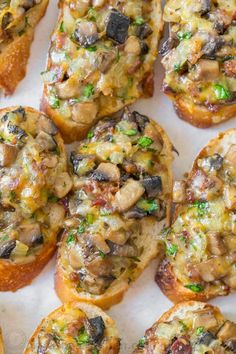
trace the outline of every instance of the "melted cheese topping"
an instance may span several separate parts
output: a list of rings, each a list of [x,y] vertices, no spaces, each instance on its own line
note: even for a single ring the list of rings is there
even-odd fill
[[[164,55],[162,62],[166,72],[163,86],[167,93],[176,97],[183,97],[191,101],[195,104],[208,106],[206,107],[213,109],[212,105],[231,104],[235,102],[236,82],[236,28],[235,24],[236,8],[236,0],[214,1],[196,0],[198,1],[169,0],[165,6],[164,17],[166,21],[171,23],[169,40],[164,45],[162,50]]]
[[[236,230],[235,225],[236,195],[235,191],[236,171],[235,165],[236,153],[236,134],[235,130],[231,130],[205,148],[196,162],[190,177],[187,182],[186,195],[186,199],[183,204],[177,211],[178,215],[171,229],[165,230],[163,234],[163,239],[166,244],[166,249],[167,259],[173,267],[173,271],[177,279],[188,289],[195,292],[200,292],[205,291],[215,295],[222,295],[226,293],[231,289],[236,289],[236,247],[235,236]]]
[[[104,116],[107,112],[112,113],[118,110],[123,106],[143,95],[151,95],[153,87],[153,64],[157,54],[157,47],[158,35],[155,21],[159,14],[154,1],[131,0],[118,2],[113,0],[105,1],[93,1],[93,7],[89,7],[90,1],[80,1],[68,0],[63,3],[57,28],[53,36],[49,55],[48,70],[42,75],[46,86],[48,103],[62,117],[75,123],[92,122],[97,115]],[[113,13],[114,19],[110,18]]]
[[[1,226],[0,235],[0,259],[9,259],[18,263],[33,261],[35,254],[40,252],[44,244],[50,242],[55,243],[57,232],[64,215],[64,207],[55,203],[59,198],[64,196],[70,188],[71,182],[66,172],[66,158],[63,143],[54,124],[45,116],[37,112],[25,110],[21,107],[15,110],[9,111],[0,117],[0,191],[0,222]],[[67,177],[68,185],[61,189],[59,185],[62,177]]]
[[[44,319],[36,333],[33,337],[25,351],[25,354],[29,353],[32,354],[40,353],[55,354],[91,353],[95,354],[102,353],[118,354],[119,350],[119,340],[116,329],[113,323],[111,324],[107,316],[99,311],[98,315],[95,313],[91,313],[78,304],[74,303],[70,304],[67,304],[60,308]]]
[[[132,282],[132,274],[145,257],[146,244],[143,236],[142,219],[145,219],[147,223],[156,223],[166,218],[166,206],[170,197],[170,177],[168,169],[171,163],[171,154],[157,129],[155,124],[146,117],[135,112],[131,114],[126,111],[121,119],[101,121],[89,134],[89,138],[81,142],[71,156],[74,170],[74,192],[69,199],[69,216],[66,222],[66,233],[60,251],[61,257],[59,261],[65,279],[69,280],[74,288],[79,292],[85,291],[95,295],[103,294],[120,276]]]
[[[160,354],[173,353],[198,354],[211,353],[234,353],[236,349],[235,335],[236,331],[236,324],[224,319],[219,310],[205,304],[196,302],[191,304],[183,303],[173,308],[170,315],[163,315],[164,319],[157,322],[147,331],[144,337],[140,340],[137,348],[134,352],[135,354],[142,353],[156,353]]]

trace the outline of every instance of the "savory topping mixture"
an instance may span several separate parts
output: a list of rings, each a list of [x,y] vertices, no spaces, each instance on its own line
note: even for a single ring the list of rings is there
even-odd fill
[[[200,154],[186,183],[177,183],[174,190],[174,199],[183,204],[177,210],[178,217],[171,228],[164,230],[162,237],[166,245],[166,256],[168,261],[173,267],[174,275],[186,288],[196,293],[206,292],[214,296],[227,294],[231,288],[236,290],[236,169],[236,131],[232,129],[208,145]]]
[[[64,207],[56,202],[67,194],[73,184],[66,170],[66,160],[63,143],[53,122],[40,113],[20,107],[0,115],[0,235],[0,259],[7,259],[19,263],[29,262],[34,259],[35,255],[40,252],[44,244],[50,242],[56,242],[56,233],[64,216]]]
[[[95,311],[88,311],[78,304],[73,303],[71,304],[67,304],[55,311],[53,313],[43,320],[38,330],[31,340],[30,343],[25,351],[25,354],[29,353],[32,354],[77,354],[81,353],[86,354],[118,354],[120,345],[117,330],[112,322],[112,326],[108,321],[107,316],[103,318],[99,310],[98,316]]]
[[[156,124],[137,112],[130,113],[126,110],[120,119],[105,119],[97,124],[88,134],[88,138],[80,143],[75,151],[71,153],[71,161],[73,168],[74,193],[68,199],[69,216],[65,222],[67,230],[61,249],[61,257],[60,262],[64,272],[63,276],[71,281],[78,292],[84,291],[97,295],[103,294],[115,280],[121,276],[132,281],[132,274],[144,257],[146,244],[143,236],[141,219],[159,221],[165,219],[168,211],[168,202],[170,198],[170,179],[168,167],[171,163],[170,152],[164,142]]]
[[[1,0],[0,3],[0,53],[4,48],[4,47],[16,37],[21,36],[26,32],[27,28],[31,26],[28,20],[28,15],[32,8],[41,3],[41,0]]]
[[[164,19],[171,24],[169,38],[163,45],[160,52],[164,56],[162,63],[166,72],[163,88],[166,93],[174,97],[180,96],[193,101],[194,104],[200,105],[204,105],[209,109],[214,110],[214,106],[235,103],[236,97],[236,4],[235,0],[200,0],[196,1],[188,0],[168,0],[164,12]]]
[[[236,324],[224,318],[221,314],[218,309],[206,304],[196,302],[191,304],[187,303],[182,303],[166,318],[164,314],[164,319],[157,322],[149,329],[146,332],[145,336],[141,338],[134,354],[150,354],[154,353],[163,354],[193,354],[214,353],[225,354],[236,353]]]
[[[91,0],[64,0],[57,28],[53,36],[49,55],[48,70],[41,74],[46,86],[48,102],[52,109],[56,110],[63,118],[72,120],[76,123],[81,122],[93,122],[99,111],[99,116],[117,111],[126,104],[143,95],[150,96],[153,92],[153,64],[157,54],[158,33],[153,34],[157,27],[155,20],[157,16],[157,11],[155,1],[132,0],[122,1],[109,0],[103,1]]]

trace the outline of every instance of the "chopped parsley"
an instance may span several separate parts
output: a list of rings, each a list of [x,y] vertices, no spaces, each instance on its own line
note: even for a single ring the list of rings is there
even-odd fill
[[[78,335],[79,336],[77,336],[74,338],[77,344],[77,345],[81,346],[80,345],[86,344],[90,342],[90,338],[89,335],[85,329],[83,328]]]
[[[49,97],[49,105],[54,109],[56,109],[60,107],[60,102],[59,98],[55,97],[57,96],[51,95]]]
[[[196,330],[196,332],[197,336],[198,336],[205,332],[205,328],[203,327],[198,327]]]
[[[179,64],[174,64],[174,70],[175,72],[179,72],[181,69],[181,65]]]
[[[60,24],[59,28],[59,32],[63,33],[64,31],[65,33],[64,27],[64,23],[63,20]]]
[[[213,87],[216,97],[219,100],[226,100],[230,98],[231,96],[231,92],[224,86],[220,84],[215,84]]]
[[[138,208],[143,209],[145,211],[150,213],[151,212],[158,210],[159,206],[155,200],[142,199],[136,204]]]
[[[92,354],[99,354],[99,352],[96,348],[92,350]]]
[[[88,50],[90,52],[94,52],[98,49],[97,48],[96,46],[90,46],[85,49]]]
[[[86,222],[89,224],[92,224],[94,222],[94,218],[93,214],[87,214],[86,218]]]
[[[167,244],[166,247],[167,247],[166,250],[167,255],[170,256],[175,257],[178,251],[178,246],[175,244]]]
[[[9,198],[11,202],[14,202],[16,198],[16,192],[14,191],[10,191],[9,194]]]
[[[101,251],[99,251],[99,255],[103,260],[105,257],[105,253]]]
[[[199,293],[203,291],[204,289],[204,287],[200,284],[188,284],[184,286],[186,288],[196,293]]]
[[[78,228],[77,231],[80,235],[81,234],[85,231],[85,227],[84,222],[81,222],[81,223]]]
[[[187,330],[188,328],[186,324],[181,320],[180,319],[179,323],[181,326],[181,331],[183,332]]]
[[[87,138],[90,139],[94,136],[94,134],[91,130],[89,133],[88,131]]]
[[[10,238],[9,237],[8,235],[4,235],[0,237],[0,241],[6,241]]]
[[[112,213],[108,210],[104,208],[100,210],[100,215],[102,216],[106,216],[111,214]]]
[[[75,242],[75,235],[73,234],[69,234],[66,241],[67,244],[70,244]]]
[[[56,202],[60,199],[59,198],[52,194],[48,196],[48,201],[55,203]]]
[[[88,17],[91,21],[96,22],[97,18],[97,12],[92,6],[88,11]]]
[[[187,32],[183,32],[181,31],[177,33],[177,36],[180,41],[185,40],[187,40],[191,38],[192,37],[192,33],[188,31]]]
[[[145,345],[146,339],[147,338],[143,337],[139,340],[138,345],[138,347],[143,348]]]
[[[137,16],[134,20],[133,22],[134,24],[139,26],[140,25],[144,24],[145,22],[145,21],[141,16]]]
[[[90,83],[86,85],[83,90],[82,96],[83,98],[87,98],[87,99],[91,97],[94,93],[94,88],[93,84]]]
[[[198,216],[204,216],[206,214],[209,207],[209,203],[206,201],[202,202],[200,201],[196,201],[195,200],[194,205],[197,209]]]
[[[150,137],[144,136],[142,136],[138,141],[138,145],[142,147],[143,148],[145,148],[149,146],[153,143],[153,141]]]

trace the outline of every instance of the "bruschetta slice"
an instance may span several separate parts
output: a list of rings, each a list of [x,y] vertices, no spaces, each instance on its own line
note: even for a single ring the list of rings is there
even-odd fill
[[[79,353],[104,354],[119,354],[120,342],[119,335],[114,321],[99,308],[93,305],[81,302],[65,304],[51,313],[44,319],[42,321],[32,336],[23,354],[33,354],[44,353],[51,354],[68,353],[75,354]]]
[[[156,280],[163,292],[174,302],[179,302],[184,299],[191,300],[206,300],[221,295],[226,295],[232,290],[236,290],[236,269],[235,265],[236,247],[235,238],[236,228],[235,216],[236,206],[236,189],[235,185],[236,171],[236,128],[220,134],[206,145],[194,161],[193,167],[186,182],[175,182],[173,197],[177,204],[175,220],[171,228],[163,230],[162,238],[166,246],[166,256],[157,270]]]
[[[4,354],[4,346],[3,342],[2,331],[0,327],[0,354]]]
[[[227,354],[236,353],[236,324],[226,319],[217,307],[202,302],[192,301],[186,301],[174,306],[161,317],[158,321],[154,323],[152,327],[146,331],[145,336],[141,338],[133,354],[197,354],[204,353]]]
[[[68,142],[84,138],[92,125],[100,118],[118,111],[126,105],[131,103],[140,97],[152,97],[154,87],[153,78],[154,62],[157,56],[157,46],[162,28],[161,9],[160,0],[129,0],[125,1],[101,0],[97,1],[79,0],[65,0],[60,2],[60,12],[57,25],[53,34],[48,59],[46,72],[43,73],[44,89],[42,104],[42,108],[54,121],[61,131],[64,139]]]
[[[121,300],[130,283],[134,281],[161,249],[157,237],[163,223],[168,226],[170,217],[170,207],[172,191],[172,146],[165,132],[153,121],[137,112],[125,111],[121,117],[101,120],[88,134],[88,138],[80,142],[71,154],[70,158],[73,169],[73,191],[68,200],[69,213],[65,223],[66,229],[58,253],[55,281],[55,288],[62,302],[77,300],[82,300],[94,303],[103,308],[108,308]]]
[[[55,250],[57,239],[57,235],[65,213],[65,208],[57,201],[65,196],[72,186],[72,182],[67,172],[66,156],[63,142],[58,130],[52,121],[43,114],[31,108],[12,107],[0,110],[0,226],[0,291],[14,291],[23,286],[29,284],[48,262]]]
[[[14,91],[17,85],[24,77],[26,72],[26,68],[30,52],[30,46],[34,36],[34,31],[37,24],[44,14],[48,4],[48,0],[11,0],[7,1],[1,1],[0,12],[0,87],[4,92],[6,94],[12,94]]]
[[[164,56],[162,61],[165,71],[165,76],[163,86],[163,91],[173,100],[175,108],[179,117],[198,127],[205,128],[236,116],[236,49],[235,45],[236,31],[235,23],[236,21],[236,7],[235,0],[216,1],[204,0],[168,0],[165,6],[164,13],[164,19],[169,25],[169,38],[162,46],[160,52]]]

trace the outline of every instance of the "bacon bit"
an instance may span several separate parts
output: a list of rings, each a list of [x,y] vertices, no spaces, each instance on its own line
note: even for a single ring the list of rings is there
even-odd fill
[[[178,338],[171,346],[170,350],[171,354],[192,354],[192,347],[187,337],[185,336]]]
[[[236,77],[236,61],[235,59],[233,60],[229,60],[224,62],[224,69],[227,76],[232,77]]]
[[[104,206],[106,203],[106,201],[102,199],[98,198],[99,199],[95,199],[92,203],[92,206]]]
[[[67,328],[67,332],[70,336],[75,337],[78,333],[78,332],[84,325],[84,319],[86,318],[79,318],[78,320],[72,321],[72,322],[68,324]]]
[[[137,60],[132,67],[128,68],[127,72],[132,75],[133,74],[140,68],[142,64],[141,60]]]
[[[148,73],[148,74],[143,80],[142,84],[143,92],[146,97],[151,97],[153,96],[154,88],[154,77],[153,73]]]
[[[60,49],[64,46],[67,35],[66,33],[59,33],[57,34],[56,49]]]

